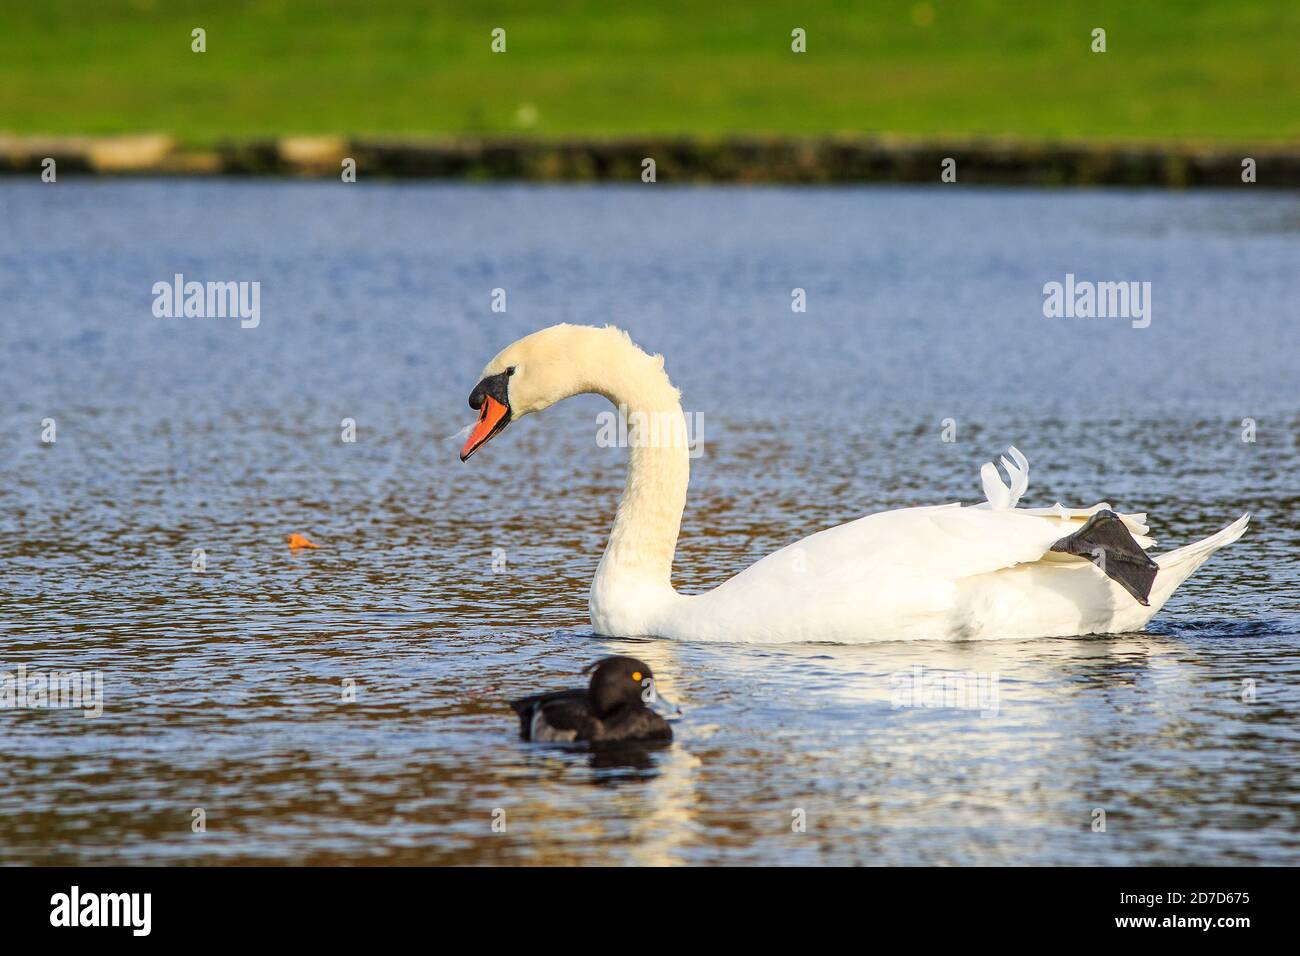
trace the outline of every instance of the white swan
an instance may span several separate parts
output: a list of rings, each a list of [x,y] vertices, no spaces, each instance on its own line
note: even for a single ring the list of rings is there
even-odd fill
[[[488,364],[469,401],[481,413],[460,455],[464,461],[510,422],[581,392],[603,395],[626,413],[633,432],[626,486],[589,595],[594,630],[602,636],[755,642],[842,642],[934,638],[1018,638],[1124,632],[1143,628],[1179,585],[1217,549],[1236,540],[1245,530],[1248,514],[1211,537],[1149,560],[1144,550],[1153,546],[1143,514],[1114,515],[1105,503],[1082,509],[1017,509],[1028,482],[1028,461],[1014,448],[1002,461],[1012,482],[1008,488],[990,462],[981,473],[988,501],[973,507],[949,504],[876,513],[816,534],[769,555],[715,589],[699,595],[681,595],[671,586],[671,568],[688,485],[689,454],[679,396],[663,369],[663,358],[643,353],[622,330],[562,324],[536,332],[507,347]]]

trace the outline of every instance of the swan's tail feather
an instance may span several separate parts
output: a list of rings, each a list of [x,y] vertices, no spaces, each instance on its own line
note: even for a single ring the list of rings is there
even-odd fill
[[[1194,560],[1196,568],[1212,553],[1222,547],[1235,541],[1242,536],[1249,523],[1250,516],[1247,512],[1227,527],[1204,539],[1174,550],[1156,556],[1156,561],[1162,569],[1174,569]]]
[[[1182,582],[1192,575],[1214,552],[1240,538],[1248,526],[1250,514],[1246,513],[1231,524],[1211,536],[1178,549],[1155,556],[1155,562],[1159,567],[1150,597],[1152,607],[1159,608]]]

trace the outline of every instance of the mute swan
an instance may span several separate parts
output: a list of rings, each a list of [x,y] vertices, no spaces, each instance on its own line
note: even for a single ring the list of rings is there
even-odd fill
[[[1082,509],[1016,507],[1028,484],[1028,462],[1015,448],[1002,461],[1012,482],[1006,486],[991,462],[980,472],[988,501],[968,508],[956,503],[879,512],[821,532],[770,554],[709,593],[681,595],[671,585],[671,568],[688,485],[689,457],[679,396],[663,369],[663,357],[647,355],[620,329],[560,324],[521,338],[491,359],[470,396],[469,405],[480,412],[460,456],[464,462],[510,422],[579,393],[598,393],[626,411],[635,435],[649,435],[651,440],[633,440],[625,489],[591,587],[589,603],[592,626],[601,636],[756,642],[857,642],[932,638],[1027,638],[1135,631],[1145,625],[1181,583],[1214,552],[1243,534],[1249,514],[1208,538],[1149,559],[1146,514],[1114,514],[1105,503]],[[647,422],[669,423],[670,427],[645,428]]]

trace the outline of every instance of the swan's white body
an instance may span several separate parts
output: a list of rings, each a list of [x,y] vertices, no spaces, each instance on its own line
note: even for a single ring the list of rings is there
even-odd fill
[[[1105,504],[1063,518],[1021,510],[998,512],[952,504],[877,513],[816,534],[769,555],[710,592],[692,597],[649,589],[630,600],[597,577],[591,608],[595,630],[613,636],[646,634],[685,639],[761,642],[810,641],[853,643],[877,640],[1026,638],[1134,631],[1143,627],[1176,589],[1215,549],[1238,538],[1245,528],[1246,516],[1208,540],[1155,558],[1160,568],[1146,607],[1085,559],[1048,552],[1053,543],[1081,527],[1085,517]],[[1130,530],[1144,515],[1123,515]]]
[[[818,533],[767,556],[709,593],[681,595],[671,585],[671,569],[690,472],[684,425],[678,430],[654,428],[655,442],[632,443],[626,487],[590,592],[590,617],[596,633],[610,637],[650,636],[673,639],[750,642],[867,642],[880,640],[1021,638],[1133,631],[1144,626],[1172,594],[1215,550],[1241,537],[1248,515],[1203,541],[1154,557],[1159,569],[1145,607],[1086,559],[1050,551],[1052,544],[1082,527],[1088,516],[1108,505],[1079,509],[1023,509],[1015,507],[1028,482],[1028,463],[1013,449],[1014,462],[1002,461],[1013,481],[1005,487],[991,463],[982,472],[988,502],[972,507],[949,504],[876,513]],[[485,370],[484,379],[510,369],[509,396],[513,418],[536,411],[572,394],[597,392],[627,411],[629,420],[683,421],[678,395],[663,371],[663,358],[642,353],[620,330],[561,325],[528,336],[503,351]],[[1143,549],[1152,547],[1143,514],[1119,515]]]

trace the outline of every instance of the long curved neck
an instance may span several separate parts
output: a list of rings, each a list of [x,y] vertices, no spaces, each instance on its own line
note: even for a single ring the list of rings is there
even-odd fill
[[[648,356],[624,337],[602,368],[590,370],[591,391],[604,395],[617,408],[616,417],[626,419],[626,426],[612,418],[605,435],[625,436],[629,449],[629,464],[624,492],[619,503],[610,536],[593,581],[591,596],[592,623],[603,633],[636,633],[647,625],[632,618],[656,598],[672,595],[671,571],[689,479],[689,453],[686,426],[677,390],[671,385],[658,356]]]
[[[685,422],[679,403],[674,399],[670,405],[658,406],[635,404],[633,400],[613,400],[628,423],[629,463],[624,491],[619,503],[608,542],[601,561],[602,569],[630,574],[658,583],[669,584],[689,478],[689,456],[685,436]]]

